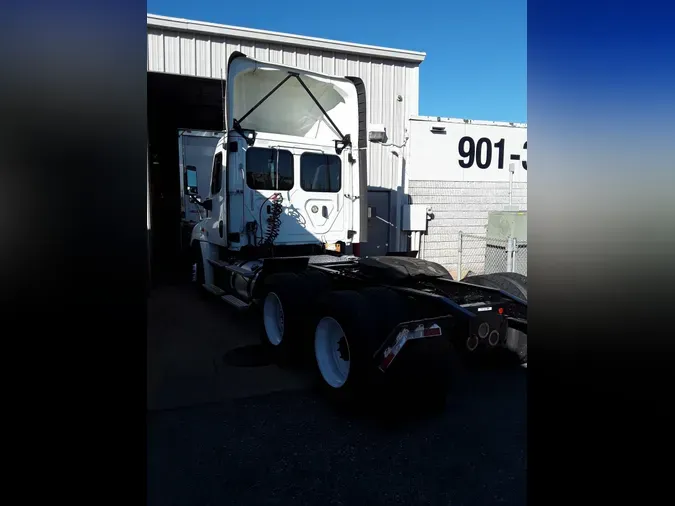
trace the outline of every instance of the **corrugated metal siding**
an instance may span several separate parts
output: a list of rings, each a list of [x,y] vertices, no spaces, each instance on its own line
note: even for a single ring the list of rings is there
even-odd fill
[[[409,193],[412,203],[429,205],[432,209],[435,218],[429,222],[427,235],[422,237],[421,258],[439,263],[447,268],[451,273],[455,273],[457,265],[458,235],[460,231],[468,234],[485,235],[489,211],[504,211],[509,204],[508,189],[508,182],[460,182],[438,181],[409,181]],[[513,183],[512,205],[517,206],[522,210],[527,210],[527,183]]]
[[[228,58],[233,51],[240,51],[259,60],[279,63],[338,76],[349,75],[359,77],[363,80],[369,95],[368,108],[369,123],[377,123],[386,125],[390,143],[403,144],[408,117],[418,114],[419,100],[418,94],[419,68],[417,64],[338,52],[307,49],[288,45],[270,44],[260,41],[212,36],[185,31],[178,31],[148,27],[148,71],[221,79],[224,75]],[[369,186],[396,189],[400,184],[396,158],[390,152],[390,148],[370,144],[369,148],[368,177]],[[402,96],[402,103],[397,100],[398,94]]]

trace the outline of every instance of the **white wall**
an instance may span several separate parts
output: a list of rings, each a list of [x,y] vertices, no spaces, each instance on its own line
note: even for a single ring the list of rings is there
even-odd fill
[[[463,119],[411,118],[410,142],[406,170],[408,181],[407,193],[413,203],[426,205],[432,208],[434,219],[429,222],[427,235],[422,237],[421,257],[444,265],[454,276],[456,272],[459,231],[484,236],[489,211],[499,211],[509,209],[509,163],[515,163],[511,198],[513,207],[522,210],[527,210],[527,173],[522,162],[527,160],[527,151],[523,147],[527,139],[526,125],[488,122],[475,122],[465,123]],[[492,150],[492,162],[482,169],[478,166],[475,159],[470,167],[463,167],[461,162],[468,166],[469,158],[461,156],[459,149],[460,139],[470,137],[477,146],[479,139],[489,139]],[[503,138],[504,142],[503,168],[499,168],[499,152],[495,147]],[[481,150],[482,164],[488,160],[485,149],[488,143],[483,140]],[[445,127],[445,134],[431,132],[431,126]],[[470,143],[464,140],[464,149],[468,150]],[[511,160],[511,155],[519,156],[520,160]]]
[[[444,181],[509,181],[509,163],[515,163],[515,171],[513,180],[517,182],[527,182],[527,172],[526,168],[527,152],[525,146],[527,139],[526,125],[491,122],[466,122],[460,119],[437,119],[419,116],[411,118],[410,125],[409,168],[408,179],[413,180]]]

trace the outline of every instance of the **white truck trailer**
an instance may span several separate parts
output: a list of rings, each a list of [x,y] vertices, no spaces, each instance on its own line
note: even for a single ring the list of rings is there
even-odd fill
[[[208,196],[209,192],[212,163],[216,147],[225,133],[221,131],[195,130],[191,129],[179,129],[178,134],[179,173],[180,187],[181,249],[189,259],[190,255],[191,234],[196,224],[200,222],[205,216],[203,208],[198,203],[199,196]]]
[[[280,361],[309,359],[326,394],[337,400],[373,399],[376,392],[408,393],[437,402],[444,399],[451,346],[470,356],[501,353],[523,362],[527,361],[527,302],[515,294],[509,275],[491,275],[498,288],[454,281],[446,269],[435,263],[402,255],[362,258],[344,254],[346,245],[367,241],[367,161],[366,93],[362,80],[352,77],[336,78],[304,70],[256,61],[241,53],[233,53],[228,62],[226,92],[227,132],[215,147],[208,199],[199,201],[207,216],[194,227],[191,238],[197,283],[235,308],[259,310],[262,342]]]

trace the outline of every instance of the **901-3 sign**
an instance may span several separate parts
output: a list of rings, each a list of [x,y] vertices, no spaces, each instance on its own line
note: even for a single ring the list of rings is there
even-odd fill
[[[470,168],[475,164],[481,169],[486,169],[490,167],[493,157],[493,151],[496,150],[498,159],[498,169],[504,169],[505,143],[504,137],[498,142],[493,145],[490,139],[485,137],[480,138],[477,142],[470,136],[464,136],[459,141],[458,148],[458,152],[461,157],[458,164],[463,168]],[[524,170],[527,170],[527,160],[521,160],[521,155],[517,154],[511,154],[509,160],[516,161],[520,161]],[[522,147],[523,150],[527,150],[527,140]]]

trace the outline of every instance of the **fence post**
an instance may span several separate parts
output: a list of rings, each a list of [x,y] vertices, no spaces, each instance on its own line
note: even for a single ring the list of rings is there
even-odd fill
[[[515,239],[509,236],[507,239],[506,251],[507,255],[507,261],[506,272],[514,272],[514,245]]]
[[[460,231],[458,235],[458,250],[457,271],[457,280],[461,280],[462,266],[462,232]]]

